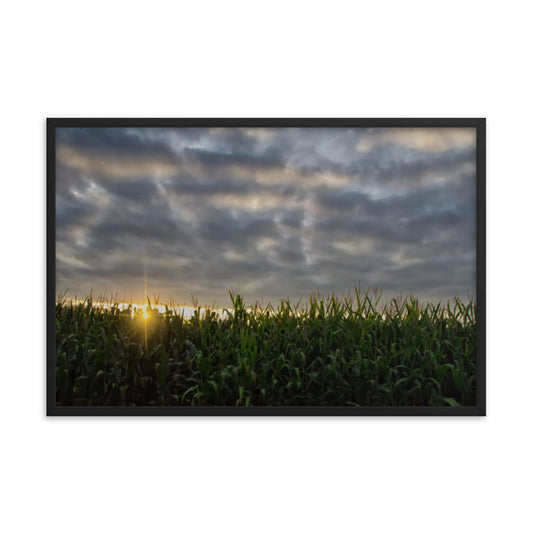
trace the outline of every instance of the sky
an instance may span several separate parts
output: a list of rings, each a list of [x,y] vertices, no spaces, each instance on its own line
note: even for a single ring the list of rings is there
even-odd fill
[[[356,287],[381,289],[385,298],[412,294],[423,301],[439,301],[476,295],[476,128],[56,128],[56,292],[71,297],[118,295],[119,300],[143,300],[146,295],[181,304],[228,306],[230,289],[243,296],[246,304],[276,304],[281,299],[305,300],[313,293],[347,295]]]

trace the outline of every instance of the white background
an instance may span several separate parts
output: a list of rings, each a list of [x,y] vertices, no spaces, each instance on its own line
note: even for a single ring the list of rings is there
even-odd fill
[[[530,338],[532,145],[531,19],[526,2],[409,1],[327,2],[174,1],[78,2],[4,2],[0,16],[1,127],[0,132],[2,263],[0,426],[0,529],[7,532],[184,531],[396,531],[417,532],[531,531],[532,426],[532,352]],[[73,419],[45,417],[45,120],[46,116],[61,117],[273,117],[487,117],[488,121],[488,353],[488,417],[465,419],[354,418],[342,419],[201,419]]]

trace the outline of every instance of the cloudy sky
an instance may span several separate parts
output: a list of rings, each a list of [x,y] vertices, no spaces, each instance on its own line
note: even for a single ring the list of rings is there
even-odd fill
[[[246,303],[277,301],[281,298],[305,299],[313,292],[346,294],[356,285],[381,288],[386,296],[413,294],[428,302],[475,294],[475,198],[476,176],[475,128],[425,128],[349,129],[319,128],[58,128],[56,182],[56,292],[81,297],[105,292],[140,300],[145,297],[145,279],[149,296],[160,293],[163,303],[172,298],[177,304],[191,304],[191,294],[203,305],[227,306],[230,287],[244,296]]]

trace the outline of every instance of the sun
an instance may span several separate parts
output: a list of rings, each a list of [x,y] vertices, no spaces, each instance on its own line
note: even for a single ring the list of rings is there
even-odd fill
[[[149,316],[150,316],[148,312],[146,311],[145,311],[142,313],[142,317],[146,320],[148,320]]]

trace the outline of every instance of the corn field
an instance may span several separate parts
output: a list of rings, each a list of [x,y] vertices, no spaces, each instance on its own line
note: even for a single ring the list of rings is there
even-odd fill
[[[230,293],[233,305],[222,314],[198,308],[190,319],[168,307],[164,313],[150,307],[146,312],[116,305],[103,309],[88,299],[81,303],[56,301],[56,402],[62,406],[339,406],[475,406],[476,381],[476,306],[474,300],[421,305],[415,298],[394,299],[380,306],[380,296],[356,289],[354,298],[312,295],[304,306],[283,300],[276,309],[270,305],[247,308],[240,296]]]

